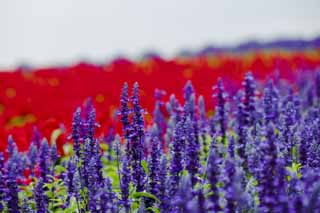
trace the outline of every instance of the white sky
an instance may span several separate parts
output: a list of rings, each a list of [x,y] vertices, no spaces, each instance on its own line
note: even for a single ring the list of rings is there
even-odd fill
[[[196,0],[192,1],[188,0],[89,0],[0,0],[0,68],[8,67],[25,63],[35,65],[53,65],[57,63],[67,64],[78,60],[85,59],[102,62],[119,55],[125,55],[131,57],[138,57],[149,50],[155,51],[165,56],[172,56],[183,49],[197,50],[208,44],[233,44],[250,39],[256,39],[270,40],[274,38],[292,37],[297,38],[312,38],[320,34],[320,0]]]

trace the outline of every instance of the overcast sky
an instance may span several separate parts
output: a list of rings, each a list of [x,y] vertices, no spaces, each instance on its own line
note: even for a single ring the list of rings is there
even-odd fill
[[[270,40],[274,38],[290,37],[295,38],[312,38],[320,34],[320,0],[270,0],[266,1],[258,0],[183,0],[179,1],[175,0],[70,0],[0,0],[0,68],[9,67],[21,64],[44,65],[53,65],[57,63],[67,64],[82,59],[88,59],[100,62],[111,59],[116,56],[123,55],[136,58],[148,51],[155,51],[167,57],[173,56],[182,49],[198,50],[208,44],[234,44],[251,39],[257,39]]]

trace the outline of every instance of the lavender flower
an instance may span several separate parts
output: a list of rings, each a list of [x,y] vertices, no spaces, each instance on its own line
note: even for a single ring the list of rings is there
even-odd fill
[[[220,160],[216,152],[216,150],[212,149],[211,148],[207,164],[206,172],[207,174],[208,181],[210,184],[210,189],[211,195],[210,193],[209,200],[211,201],[211,205],[210,210],[214,211],[212,212],[217,212],[221,210],[220,206],[219,205],[219,193],[217,185],[219,180],[220,168],[219,169]]]
[[[33,171],[38,159],[38,150],[36,145],[32,142],[29,148],[27,156],[28,156],[29,166],[30,169],[33,175]]]
[[[123,84],[120,102],[121,105],[120,110],[121,120],[123,127],[123,131],[126,139],[128,139],[130,133],[129,132],[130,126],[129,117],[130,111],[128,105],[129,100],[128,95],[128,84],[126,83]]]
[[[245,125],[247,125],[249,127],[254,125],[256,118],[255,119],[256,114],[255,101],[255,91],[256,87],[254,78],[251,72],[247,72],[249,73],[246,73],[245,78],[243,84],[245,89],[244,106],[244,111],[245,119],[244,117]]]
[[[224,142],[224,140],[226,140],[227,118],[227,110],[226,101],[227,95],[224,88],[222,81],[222,79],[220,79],[218,80],[217,91],[217,97],[218,101],[216,110],[217,112],[217,118],[219,123],[220,129],[220,134]]]
[[[176,128],[174,134],[174,138],[171,150],[172,157],[171,161],[170,170],[170,184],[171,186],[170,193],[171,197],[176,191],[177,190],[180,178],[180,174],[183,169],[183,159],[184,153],[183,153],[185,146],[184,127],[184,123],[185,122],[181,121],[177,123]]]
[[[7,207],[10,213],[11,212],[16,213],[20,212],[19,201],[18,195],[19,191],[19,190],[17,182],[17,176],[16,171],[18,166],[13,160],[12,163],[8,164],[7,173],[6,183],[7,191],[6,193]]]
[[[78,107],[73,115],[72,128],[72,137],[74,144],[74,149],[77,156],[80,157],[80,149],[81,129],[81,111],[80,107]]]
[[[6,184],[5,186],[6,182],[5,179],[4,162],[4,156],[2,152],[0,152],[0,211],[3,211],[4,207],[4,203],[3,202],[5,198],[5,190]]]
[[[34,195],[36,203],[37,211],[39,213],[43,213],[47,212],[47,198],[44,191],[44,182],[42,178],[39,178],[39,179],[36,186],[34,191]]]
[[[267,84],[264,90],[263,102],[264,112],[264,118],[267,124],[270,122],[277,123],[279,115],[279,103],[278,99],[279,99],[278,95],[278,91],[274,88],[273,84],[274,83],[270,80]]]
[[[46,183],[48,179],[47,180],[47,175],[49,175],[50,171],[50,151],[48,143],[46,139],[43,139],[41,143],[41,144],[40,148],[39,153],[40,151],[39,158],[40,176],[42,177],[42,181]]]
[[[149,183],[150,193],[158,197],[160,193],[159,191],[160,183],[159,175],[160,169],[160,159],[161,155],[160,148],[160,142],[155,132],[154,131],[151,140],[151,149],[149,165]],[[152,130],[155,131],[157,130]]]
[[[129,165],[127,160],[125,156],[124,157],[122,160],[121,178],[120,182],[121,198],[120,202],[124,207],[126,212],[129,212],[130,205],[129,196],[129,186],[131,178],[130,179],[130,174]]]
[[[135,185],[138,192],[144,190],[145,178],[144,170],[143,169],[141,165],[141,161],[143,160],[144,152],[144,126],[143,111],[140,105],[139,94],[139,88],[138,83],[135,83],[133,88],[133,92],[132,101],[134,116],[133,114],[133,119],[132,130],[130,136],[132,152],[131,160],[132,172],[133,181]]]
[[[187,119],[184,125],[185,125],[186,139],[186,168],[190,175],[191,179],[192,186],[196,185],[197,179],[196,174],[198,173],[200,164],[199,159],[199,148],[200,150],[199,144],[197,130],[197,126],[192,122],[190,118],[187,118]]]

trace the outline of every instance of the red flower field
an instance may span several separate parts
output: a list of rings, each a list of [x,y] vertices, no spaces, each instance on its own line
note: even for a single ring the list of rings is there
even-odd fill
[[[212,85],[216,84],[218,76],[222,76],[229,92],[234,93],[240,85],[243,78],[244,73],[250,70],[258,80],[264,80],[269,76],[279,75],[283,79],[294,80],[300,70],[313,70],[320,65],[320,49],[300,51],[279,51],[273,50],[249,52],[239,54],[233,53],[216,54],[203,56],[183,57],[178,57],[171,60],[165,60],[157,57],[153,57],[134,62],[126,59],[117,59],[109,63],[100,65],[81,63],[64,67],[56,67],[29,69],[5,70],[9,72],[0,72],[0,151],[5,149],[8,134],[12,134],[21,150],[27,150],[32,136],[32,128],[37,127],[43,135],[50,139],[53,130],[61,128],[63,133],[58,135],[58,145],[65,142],[69,133],[73,113],[77,106],[82,105],[87,98],[91,98],[97,110],[97,120],[102,125],[98,130],[98,134],[105,133],[112,124],[118,126],[114,118],[117,116],[117,110],[122,83],[127,82],[131,85],[137,80],[142,90],[141,98],[142,104],[149,114],[153,112],[154,94],[154,88],[166,90],[165,100],[169,97],[171,93],[182,94],[181,89],[187,81],[191,80],[198,93],[203,95],[208,101],[212,94]],[[213,107],[213,101],[208,106],[209,112]],[[146,115],[146,120],[150,122],[150,116]]]

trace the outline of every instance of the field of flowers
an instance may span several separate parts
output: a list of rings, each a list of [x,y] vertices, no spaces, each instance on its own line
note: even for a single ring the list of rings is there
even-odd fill
[[[105,65],[82,63],[71,66],[36,69],[22,67],[12,72],[0,72],[0,212],[143,212],[320,212],[320,48],[300,48],[269,49],[250,51],[209,53],[177,57],[168,61],[155,55],[135,62],[125,59],[117,59]]]

